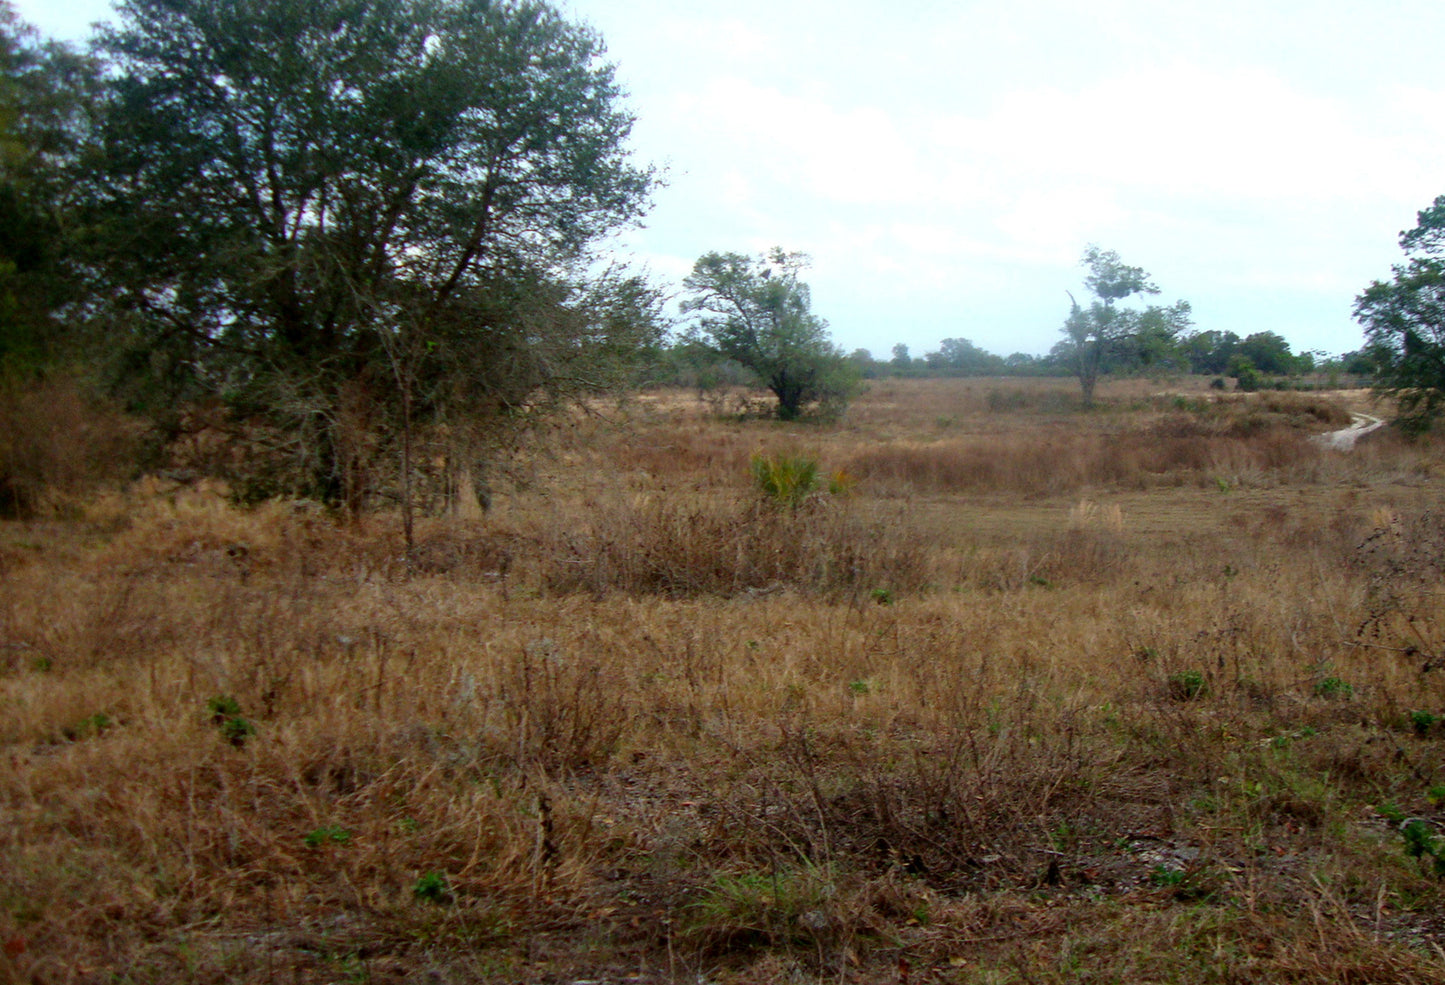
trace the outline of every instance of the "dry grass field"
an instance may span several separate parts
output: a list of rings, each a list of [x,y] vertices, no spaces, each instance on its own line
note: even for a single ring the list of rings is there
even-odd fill
[[[215,488],[147,483],[68,505],[61,518],[0,527],[0,982],[1025,983],[1427,983],[1445,981],[1445,501],[1445,446],[1376,432],[1347,455],[1308,440],[1368,406],[1365,394],[1221,397],[1143,381],[1108,383],[1090,411],[1065,381],[877,381],[839,425],[791,425],[711,417],[691,394],[652,395],[576,417],[518,456],[484,519],[426,519],[409,563],[393,516],[341,524],[293,503],[234,509]],[[755,455],[806,457],[819,463],[818,491],[795,505],[768,500],[750,471]]]

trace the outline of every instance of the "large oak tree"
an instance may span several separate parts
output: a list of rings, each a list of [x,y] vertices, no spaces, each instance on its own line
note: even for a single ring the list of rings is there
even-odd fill
[[[599,37],[538,0],[121,0],[118,25],[102,33],[98,48],[112,62],[114,82],[109,131],[104,255],[115,289],[114,322],[138,397],[161,409],[187,397],[218,395],[246,419],[267,422],[288,448],[292,470],[275,489],[358,505],[378,433],[393,433],[417,414],[432,420],[518,413],[560,385],[599,383],[605,355],[626,348],[626,333],[644,330],[648,297],[634,278],[590,278],[590,247],[643,212],[655,175],[630,159],[627,143],[633,122]]]

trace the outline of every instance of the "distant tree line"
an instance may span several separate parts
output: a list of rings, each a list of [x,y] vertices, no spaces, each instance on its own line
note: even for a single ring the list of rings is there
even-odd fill
[[[1234,332],[1203,331],[1183,335],[1162,347],[1153,339],[1147,348],[1125,339],[1102,356],[1100,374],[1122,376],[1162,373],[1193,374],[1243,382],[1246,388],[1296,381],[1305,376],[1372,378],[1377,370],[1376,356],[1368,348],[1335,357],[1313,352],[1294,353],[1288,341],[1274,332],[1254,333],[1242,339]],[[869,349],[855,349],[845,357],[861,379],[976,377],[1074,377],[1067,344],[1062,341],[1044,356],[1018,352],[1006,356],[990,353],[964,338],[942,339],[937,349],[914,357],[906,344],[895,344],[888,359],[877,358]],[[718,357],[718,353],[693,339],[677,338],[652,353],[648,375],[650,382],[702,386],[741,385],[753,379],[742,365]]]
[[[1143,269],[1124,264],[1117,253],[1092,246],[1084,252],[1085,286],[1093,296],[1086,307],[1073,299],[1058,343],[1044,356],[1018,352],[1005,356],[986,351],[966,338],[943,338],[937,349],[915,357],[905,343],[894,344],[889,359],[876,358],[868,349],[857,349],[841,360],[856,380],[901,377],[1074,377],[1080,381],[1086,403],[1091,401],[1099,377],[1182,373],[1210,376],[1222,387],[1230,379],[1239,390],[1306,385],[1301,377],[1374,378],[1389,355],[1377,345],[1337,357],[1309,351],[1295,353],[1286,338],[1269,330],[1242,337],[1230,331],[1193,331],[1188,302],[1138,307],[1124,302],[1159,291]],[[724,296],[719,284],[745,281],[746,257],[712,255],[701,260],[687,284],[695,290],[687,310],[729,311],[728,330],[719,334],[717,319],[703,319],[703,333],[683,333],[651,351],[647,379],[651,383],[695,386],[702,390],[761,383],[779,393],[776,372],[757,358],[755,319],[740,318],[736,300],[714,307]],[[754,289],[778,299],[788,296],[784,286],[797,284],[796,269],[786,269],[787,254],[779,252],[754,262],[750,275]],[[818,333],[795,332],[796,339],[807,340],[811,359],[826,359],[835,385],[848,392],[838,353]],[[785,358],[804,370],[809,361],[796,355]],[[769,263],[778,269],[778,279],[769,281]],[[780,408],[791,406],[779,392]],[[781,416],[797,416],[793,407]]]

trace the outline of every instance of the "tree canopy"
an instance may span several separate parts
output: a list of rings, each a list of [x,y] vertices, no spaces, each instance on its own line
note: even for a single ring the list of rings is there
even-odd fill
[[[1367,347],[1375,364],[1377,389],[1398,399],[1400,410],[1399,423],[1406,432],[1426,431],[1445,408],[1445,196],[1440,196],[1427,208],[1418,213],[1416,228],[1400,233],[1400,243],[1408,261],[1394,266],[1391,281],[1375,281],[1356,298],[1355,316],[1366,329]]]
[[[781,420],[796,420],[810,403],[838,406],[849,400],[856,386],[856,371],[830,339],[826,322],[811,311],[811,292],[799,275],[807,264],[807,257],[778,248],[755,258],[735,253],[710,253],[700,258],[683,284],[691,295],[682,305],[684,312],[704,312],[698,327],[716,351],[755,372],[778,400],[777,415]]]
[[[114,83],[107,132],[102,256],[115,289],[114,322],[126,345],[138,401],[163,408],[179,397],[214,394],[297,435],[310,494],[354,501],[365,456],[346,424],[396,414],[396,393],[409,389],[423,414],[515,412],[557,383],[587,384],[602,368],[579,357],[608,351],[617,334],[645,330],[645,312],[655,301],[636,279],[586,277],[590,245],[641,215],[655,179],[651,170],[633,163],[626,146],[632,123],[599,36],[534,0],[121,0],[118,25],[102,33],[99,48],[113,63]]]
[[[924,358],[926,366],[931,370],[951,375],[974,376],[993,375],[1001,373],[1007,368],[1003,358],[983,350],[965,338],[946,338],[941,341],[938,351],[927,353]]]
[[[57,342],[65,335],[57,314],[82,296],[84,280],[76,247],[77,227],[75,216],[78,184],[70,180],[84,156],[100,103],[101,77],[96,62],[62,44],[41,40],[34,30],[23,24],[8,3],[0,2],[0,375],[31,374],[61,355]]]

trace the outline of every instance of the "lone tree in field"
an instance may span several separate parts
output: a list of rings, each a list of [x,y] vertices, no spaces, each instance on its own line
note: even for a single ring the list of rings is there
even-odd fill
[[[1426,209],[1419,212],[1417,226],[1400,234],[1400,244],[1409,262],[1393,267],[1393,278],[1390,282],[1375,281],[1356,298],[1355,316],[1365,327],[1368,350],[1376,361],[1375,389],[1397,398],[1400,411],[1398,423],[1408,434],[1426,432],[1445,407],[1445,196],[1440,196]]]
[[[755,258],[735,253],[710,253],[700,258],[683,284],[691,295],[682,305],[684,312],[705,312],[698,325],[704,338],[719,353],[753,371],[776,397],[778,419],[796,420],[811,403],[839,412],[857,390],[857,372],[829,337],[826,321],[812,313],[809,287],[798,276],[808,263],[805,255],[777,249]]]
[[[1169,307],[1151,306],[1141,309],[1117,307],[1118,303],[1136,295],[1160,293],[1142,268],[1125,265],[1117,252],[1090,245],[1085,252],[1081,263],[1090,271],[1084,284],[1095,297],[1087,308],[1081,307],[1070,293],[1071,310],[1063,328],[1064,339],[1059,351],[1080,382],[1085,403],[1092,404],[1098,379],[1113,358],[1132,348],[1147,347],[1153,349],[1172,340],[1190,324],[1190,307],[1187,301],[1179,301]]]
[[[164,423],[168,409],[189,398],[220,398],[240,418],[270,436],[278,473],[257,491],[302,494],[357,508],[382,451],[423,421],[454,437],[478,420],[514,421],[559,391],[605,385],[616,358],[654,330],[646,317],[655,300],[635,277],[593,277],[590,250],[601,237],[641,216],[655,179],[649,169],[632,164],[626,147],[632,124],[599,36],[537,0],[121,0],[118,25],[102,33],[98,49],[111,60],[113,87],[103,188],[105,271],[113,286],[111,322],[135,402],[151,406]]]

